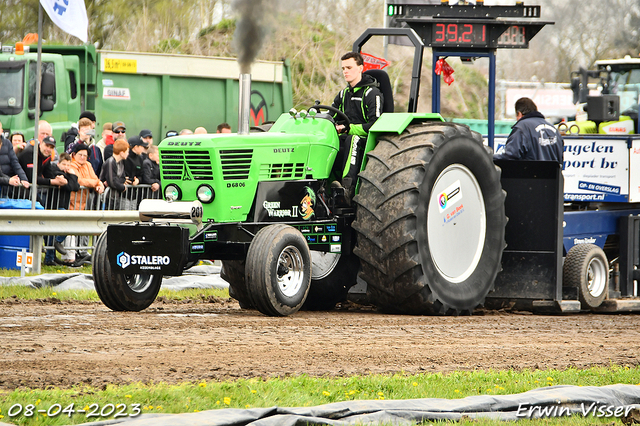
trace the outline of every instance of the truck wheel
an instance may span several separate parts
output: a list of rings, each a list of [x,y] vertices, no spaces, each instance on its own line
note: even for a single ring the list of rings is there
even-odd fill
[[[376,148],[368,154],[366,168],[360,175],[360,192],[353,200],[357,205],[357,216],[353,226],[358,232],[355,253],[361,260],[362,270],[360,275],[367,283],[368,301],[387,311],[413,314],[469,314],[479,305],[483,304],[486,296],[493,288],[496,276],[501,267],[506,221],[504,206],[505,195],[500,182],[500,169],[493,164],[492,156],[484,147],[481,136],[466,126],[453,123],[427,122],[409,126],[402,134],[381,134]]]
[[[305,303],[302,308],[304,310],[330,310],[334,308],[337,302],[346,301],[349,288],[356,284],[359,267],[359,260],[355,255],[347,256],[337,253],[328,253],[311,251],[311,281],[309,293]]]
[[[245,279],[245,261],[236,261],[229,260],[227,261],[222,261],[221,278],[229,283],[229,295],[238,301],[242,309],[251,309],[252,307],[250,302]]]
[[[303,304],[309,291],[311,272],[310,252],[305,239],[298,230],[282,223],[263,227],[255,236],[249,247],[246,263],[245,277],[251,305],[267,316],[286,316],[297,312]]]
[[[589,309],[596,308],[601,305],[607,294],[609,273],[608,262],[604,251],[598,246],[591,244],[578,244],[569,250],[565,259],[563,267],[563,286],[577,288],[580,301],[583,307]]]
[[[107,240],[105,232],[99,238],[96,244],[93,255],[94,256],[93,277],[97,293],[104,304],[109,308],[115,311],[140,311],[145,309],[153,303],[159,291],[162,280],[162,274],[143,275],[139,274],[129,275],[113,273],[107,254]]]

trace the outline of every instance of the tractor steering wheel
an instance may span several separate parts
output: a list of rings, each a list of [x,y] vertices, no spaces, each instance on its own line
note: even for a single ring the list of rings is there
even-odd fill
[[[316,104],[309,108],[309,110],[314,109],[320,113],[320,109],[324,109],[329,111],[338,116],[335,122],[336,124],[340,124],[344,125],[348,132],[350,125],[350,121],[346,114],[335,107],[331,106]]]

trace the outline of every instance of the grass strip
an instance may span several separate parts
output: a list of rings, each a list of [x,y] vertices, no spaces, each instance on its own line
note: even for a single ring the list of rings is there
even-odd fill
[[[0,301],[9,300],[49,300],[56,299],[62,301],[69,301],[73,300],[84,301],[91,301],[100,302],[99,298],[95,290],[57,290],[53,287],[32,288],[27,286],[17,285],[0,285]],[[197,300],[208,301],[211,297],[220,298],[229,298],[228,289],[219,289],[211,288],[209,289],[188,289],[176,291],[170,290],[160,290],[158,297],[162,297],[166,299],[179,301],[186,300],[199,301]]]
[[[12,391],[0,391],[0,421],[24,425],[54,425],[77,424],[92,420],[106,420],[114,415],[91,418],[76,413],[69,418],[64,412],[52,417],[36,412],[42,410],[60,411],[73,405],[74,410],[98,408],[98,413],[106,408],[105,413],[112,409],[108,404],[113,404],[116,413],[119,409],[116,404],[126,404],[126,413],[133,413],[135,403],[141,413],[182,413],[224,408],[249,408],[279,406],[293,407],[312,406],[342,401],[363,400],[438,398],[455,399],[475,395],[502,395],[519,393],[546,386],[561,385],[600,386],[618,383],[640,385],[640,367],[624,367],[612,365],[607,368],[597,367],[588,369],[503,371],[483,370],[466,372],[438,373],[356,376],[341,378],[321,378],[305,376],[265,379],[240,379],[236,381],[187,383],[172,385],[164,383],[134,383],[120,386],[108,385],[103,390],[85,386],[66,389],[19,389]],[[621,423],[615,419],[574,416],[568,418],[522,420],[519,425],[537,424],[554,425],[584,425]],[[471,422],[475,425],[506,425],[498,421],[481,420]],[[24,409],[29,404],[33,405],[33,417],[25,416]],[[17,403],[23,408],[21,415],[10,416],[10,410],[17,411]]]

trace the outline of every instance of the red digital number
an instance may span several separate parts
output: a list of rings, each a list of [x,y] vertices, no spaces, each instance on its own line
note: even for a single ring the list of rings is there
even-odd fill
[[[436,24],[436,37],[435,41],[438,42],[443,42],[445,39],[445,25],[441,23],[437,23],[439,24]]]
[[[466,43],[470,43],[472,42],[471,35],[473,30],[473,26],[470,24],[464,24],[464,29],[462,33],[460,41]]]
[[[447,41],[450,42],[457,42],[458,40],[458,28],[457,24],[448,24],[447,27]]]

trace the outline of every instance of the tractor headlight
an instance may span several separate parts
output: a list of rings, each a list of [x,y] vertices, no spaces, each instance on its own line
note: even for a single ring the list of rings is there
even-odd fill
[[[197,197],[200,202],[204,203],[208,203],[212,202],[215,197],[215,195],[214,191],[211,186],[205,184],[200,186],[199,186],[197,190]]]
[[[166,186],[164,191],[165,199],[169,202],[177,201],[181,199],[181,192],[179,188],[175,185],[171,184]]]

